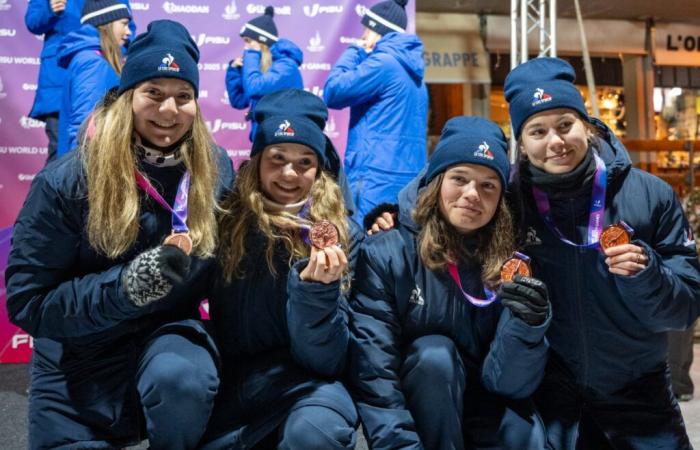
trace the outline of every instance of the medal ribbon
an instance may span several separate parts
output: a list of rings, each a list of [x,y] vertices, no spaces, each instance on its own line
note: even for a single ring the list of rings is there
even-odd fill
[[[461,292],[465,299],[475,306],[480,307],[485,307],[489,305],[494,302],[497,298],[496,293],[484,287],[487,298],[483,299],[477,298],[472,296],[463,290],[461,280],[459,276],[457,265],[453,263],[448,263],[448,270],[451,276],[459,288]]]
[[[536,201],[538,212],[549,229],[558,236],[561,241],[572,246],[584,248],[598,248],[599,239],[603,228],[603,217],[605,209],[605,202],[607,178],[607,170],[603,161],[596,153],[593,154],[596,165],[596,169],[593,183],[586,244],[577,244],[567,239],[564,235],[557,227],[552,216],[549,200],[547,194],[533,185],[532,189],[533,195]]]
[[[174,233],[188,233],[188,228],[186,223],[188,212],[188,194],[190,182],[190,176],[189,172],[185,172],[179,184],[173,207],[171,207],[152,185],[148,179],[143,174],[137,170],[135,173],[135,178],[138,186],[142,188],[147,194],[172,214],[172,229]]]

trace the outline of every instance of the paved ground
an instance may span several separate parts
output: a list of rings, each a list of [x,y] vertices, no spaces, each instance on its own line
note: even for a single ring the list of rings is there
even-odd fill
[[[27,442],[26,437],[26,418],[27,408],[26,404],[27,370],[27,365],[0,365],[0,450],[19,450],[26,449]],[[692,370],[692,375],[696,388],[696,398],[689,402],[680,403],[691,440],[695,448],[700,449],[700,344],[696,344],[694,364]],[[363,439],[358,445],[357,450],[367,450]],[[129,450],[145,450],[147,445],[143,444]]]

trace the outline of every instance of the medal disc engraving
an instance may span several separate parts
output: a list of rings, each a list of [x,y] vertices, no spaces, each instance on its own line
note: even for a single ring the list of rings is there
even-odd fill
[[[326,220],[322,220],[322,221],[315,223],[311,228],[309,232],[309,239],[312,245],[317,248],[321,249],[338,244],[338,230],[332,223]]]
[[[181,249],[185,254],[189,255],[192,250],[193,244],[191,239],[187,233],[173,233],[167,236],[163,242],[163,245],[170,245],[175,246]]]

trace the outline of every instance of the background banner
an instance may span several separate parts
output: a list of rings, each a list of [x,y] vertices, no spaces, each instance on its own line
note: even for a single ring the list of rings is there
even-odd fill
[[[291,40],[305,52],[302,73],[306,89],[320,96],[329,71],[344,49],[362,34],[363,28],[360,19],[366,7],[370,7],[378,1],[326,0],[319,1],[275,0],[244,1],[199,0],[131,1],[138,34],[145,31],[148,23],[157,19],[171,19],[185,24],[200,49],[200,103],[206,121],[215,141],[225,149],[236,164],[248,157],[250,146],[248,139],[251,124],[244,119],[245,111],[234,110],[229,104],[225,86],[225,74],[229,61],[243,54],[243,42],[238,33],[245,22],[264,13],[265,5],[275,6],[275,20],[280,36]],[[0,318],[0,363],[25,362],[30,358],[32,342],[29,336],[9,323],[7,318],[4,276],[10,245],[11,228],[35,174],[43,167],[47,152],[47,142],[42,123],[27,117],[35,94],[42,44],[42,37],[31,34],[23,24],[28,0],[0,0],[0,197],[2,204],[0,211]],[[346,143],[349,109],[341,111],[331,110],[326,132],[342,155]],[[408,2],[409,32],[415,32],[415,2]]]

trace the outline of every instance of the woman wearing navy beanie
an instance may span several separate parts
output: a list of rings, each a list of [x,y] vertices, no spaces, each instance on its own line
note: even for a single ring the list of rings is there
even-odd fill
[[[7,307],[10,320],[35,337],[29,396],[29,448],[123,448],[148,438],[151,449],[194,449],[203,434],[218,388],[217,353],[212,339],[198,320],[198,307],[206,292],[205,277],[217,244],[215,212],[217,197],[233,180],[231,160],[210,138],[197,102],[199,52],[188,31],[177,22],[155,20],[130,46],[118,88],[91,116],[83,145],[36,175],[14,228],[12,246],[6,271]]]
[[[124,62],[124,47],[128,43],[131,32],[129,25],[131,14],[126,4],[119,0],[86,0],[81,13],[81,27],[64,38],[58,50],[58,66],[66,70],[66,78],[62,91],[61,105],[59,113],[59,127],[57,153],[58,157],[77,147],[79,130],[82,124],[96,105],[110,89],[117,86]]]
[[[320,98],[304,90],[290,89],[267,95],[260,100],[255,113],[258,127],[249,162],[240,169],[234,190],[223,203],[224,212],[219,217],[220,244],[217,269],[211,282],[210,313],[222,359],[221,387],[203,449],[277,448],[287,450],[354,449],[357,414],[351,397],[339,379],[345,366],[349,336],[347,295],[362,232],[349,218],[332,160],[338,157],[323,132],[327,118],[327,108]]]
[[[700,272],[692,233],[672,188],[654,176],[634,168],[623,145],[601,121],[588,116],[581,95],[574,84],[575,72],[567,62],[556,58],[537,58],[514,68],[505,80],[505,95],[509,105],[513,129],[523,159],[513,191],[521,193],[523,250],[533,261],[533,272],[548,285],[555,314],[547,334],[551,347],[550,358],[536,401],[546,426],[549,444],[556,450],[591,449],[691,449],[680,410],[671,390],[667,362],[667,331],[684,329],[693,324],[700,310]]]
[[[253,19],[244,24],[240,32],[244,45],[243,56],[236,58],[230,62],[226,74],[226,88],[231,106],[240,110],[249,108],[246,117],[251,123],[249,138],[253,142],[257,125],[254,113],[256,104],[262,96],[277,91],[290,88],[304,89],[303,81],[299,68],[303,61],[303,52],[298,46],[289,40],[279,37],[277,28],[273,20],[274,8],[269,5],[262,16]]]
[[[517,275],[510,281],[500,281],[500,267],[515,250],[512,218],[504,196],[509,176],[508,145],[501,129],[491,121],[474,117],[450,118],[424,172],[400,192],[399,201],[399,224],[396,229],[371,236],[364,241],[358,259],[352,297],[350,364],[347,378],[371,449],[544,449],[544,431],[528,398],[540,384],[546,362],[548,346],[544,336],[552,317],[546,286],[538,279]]]

